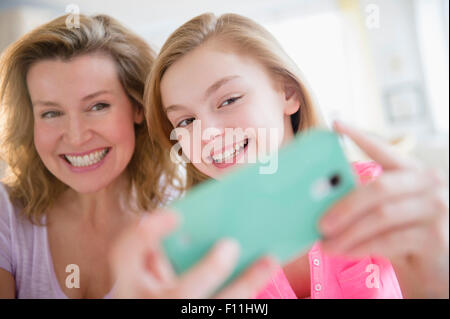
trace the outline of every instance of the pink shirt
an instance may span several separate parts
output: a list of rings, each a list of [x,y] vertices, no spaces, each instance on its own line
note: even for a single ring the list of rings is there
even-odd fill
[[[311,293],[310,298],[315,299],[361,298],[366,299],[403,299],[402,294],[393,268],[389,260],[381,257],[374,257],[368,256],[361,259],[352,259],[340,256],[329,256],[323,253],[320,248],[320,241],[317,241],[308,253],[309,264],[310,268]],[[297,298],[288,281],[283,271],[280,267],[276,274],[267,285],[256,297],[256,299],[295,299]],[[382,172],[382,167],[373,162],[365,163],[355,162],[352,166],[359,177],[359,183],[363,184],[379,176]]]

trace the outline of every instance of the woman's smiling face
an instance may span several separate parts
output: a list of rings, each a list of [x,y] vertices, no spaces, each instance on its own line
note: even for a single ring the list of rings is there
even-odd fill
[[[27,84],[33,108],[34,120],[34,143],[40,157],[47,169],[61,181],[80,193],[93,192],[102,189],[123,173],[133,155],[135,144],[134,124],[143,121],[143,115],[133,107],[120,82],[114,60],[108,55],[97,53],[78,56],[68,61],[56,59],[39,61],[31,66],[27,74]]]
[[[293,137],[290,115],[297,111],[300,103],[295,94],[288,95],[281,80],[276,82],[264,67],[249,56],[239,54],[225,48],[225,44],[212,40],[198,47],[181,58],[168,68],[161,81],[162,104],[169,120],[178,131],[177,136],[184,135],[179,133],[181,127],[190,132],[188,137],[184,136],[178,141],[184,153],[198,170],[213,178],[217,178],[230,169],[255,160],[259,155],[278,148]],[[230,138],[229,132],[239,130],[244,133]],[[196,128],[201,128],[201,134],[196,134]],[[270,136],[275,139],[269,144]]]

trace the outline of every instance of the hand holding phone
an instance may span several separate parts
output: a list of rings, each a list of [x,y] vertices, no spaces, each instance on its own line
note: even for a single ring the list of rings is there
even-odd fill
[[[231,276],[230,280],[240,273],[246,267],[263,254],[272,254],[282,263],[290,261],[311,246],[320,236],[316,226],[322,214],[336,201],[355,187],[355,176],[339,144],[338,136],[333,132],[321,130],[311,130],[300,134],[288,145],[281,149],[278,154],[278,170],[272,174],[260,174],[259,164],[251,164],[230,174],[219,181],[211,180],[203,183],[192,190],[182,199],[173,204],[172,209],[181,215],[181,226],[163,242],[164,248],[177,273],[183,273],[204,256],[219,239],[229,237],[236,239],[241,246],[241,253],[237,266]]]

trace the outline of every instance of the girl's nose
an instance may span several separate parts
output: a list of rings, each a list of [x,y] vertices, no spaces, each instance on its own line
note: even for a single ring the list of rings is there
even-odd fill
[[[205,119],[207,120],[201,120],[202,141],[204,145],[210,142],[219,137],[223,136],[225,131],[225,127],[222,124],[210,119]]]
[[[224,135],[224,129],[215,127],[207,127],[206,129],[202,130],[202,144],[204,145],[208,144],[213,141],[218,139],[222,140],[222,139]]]

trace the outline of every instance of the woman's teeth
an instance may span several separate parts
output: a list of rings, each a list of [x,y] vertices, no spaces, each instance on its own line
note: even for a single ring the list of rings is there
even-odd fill
[[[244,149],[248,142],[248,140],[245,140],[240,143],[235,145],[233,149],[230,149],[226,151],[221,154],[213,155],[212,158],[215,163],[218,163],[226,161],[230,159],[234,156],[238,154]]]
[[[105,157],[109,150],[109,148],[105,148],[104,150],[90,153],[83,156],[74,156],[64,155],[64,156],[70,163],[71,164],[76,167],[83,167],[92,165],[97,163],[103,159]]]

